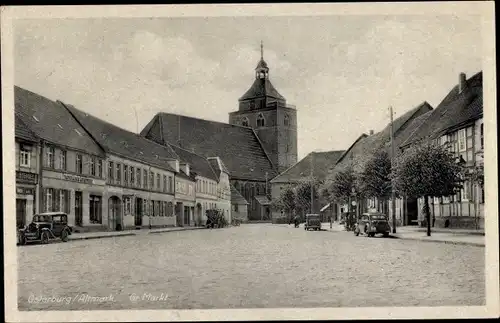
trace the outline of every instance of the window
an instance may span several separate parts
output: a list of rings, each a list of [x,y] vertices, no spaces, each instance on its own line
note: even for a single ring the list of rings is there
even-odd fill
[[[126,165],[124,165],[124,185],[127,186],[128,186],[128,182],[129,174],[128,166]]]
[[[130,215],[132,213],[131,210],[131,199],[130,197],[126,197],[123,199],[124,209],[125,215]]]
[[[131,186],[134,186],[135,182],[135,172],[134,167],[130,167],[130,182]]]
[[[117,163],[116,166],[116,181],[119,185],[121,182],[121,164]]]
[[[286,114],[285,113],[284,120],[284,124],[285,126],[289,126],[290,124],[289,116]]]
[[[155,181],[154,174],[155,176],[154,172],[150,172],[150,185],[153,190],[155,188],[155,184],[154,179]]]
[[[31,153],[31,151],[27,149],[22,145],[21,144],[20,151],[20,166],[25,167],[30,167]]]
[[[113,182],[114,176],[114,163],[110,161],[108,164],[108,174],[109,182]]]
[[[97,175],[96,174],[96,161],[95,157],[91,157],[90,162],[90,174],[93,176]]]
[[[160,214],[160,201],[155,201],[154,206],[154,216],[159,216]]]
[[[53,189],[51,188],[46,188],[45,191],[45,211],[47,212],[51,212],[53,209]]]
[[[249,127],[249,121],[247,117],[244,117],[242,120],[242,126],[247,127]]]
[[[234,212],[238,212],[238,204],[233,204],[233,210]]]
[[[458,131],[458,151],[461,152],[465,151],[466,149],[466,130],[464,129],[462,129]]]
[[[172,176],[169,176],[169,192],[173,193],[172,192],[174,191],[173,184],[173,180]]]
[[[54,168],[54,151],[55,151],[54,147],[50,146],[47,146],[46,149],[46,153],[45,166],[50,168]]]
[[[160,174],[158,172],[156,175],[157,182],[156,186],[157,190],[161,190]]]
[[[167,190],[167,176],[165,175],[163,175],[163,192],[166,192]]]
[[[289,152],[289,144],[287,144],[285,148],[285,152]]]
[[[143,170],[143,188],[148,188],[148,179],[147,170]]]
[[[141,169],[137,168],[136,171],[136,181],[137,187],[141,187]]]
[[[446,144],[448,141],[448,136],[446,135],[444,135],[440,137],[440,145],[442,145],[442,146]]]
[[[100,158],[97,162],[97,176],[100,178],[104,177],[102,176],[103,174],[102,175],[103,162]]]
[[[484,131],[483,122],[480,126],[480,148],[483,149],[484,149]]]
[[[89,198],[89,219],[92,224],[102,224],[102,197],[100,196],[94,195],[90,195]]]
[[[467,181],[463,183],[463,187],[461,189],[461,196],[463,200],[469,200],[470,198],[471,186],[471,182]]]
[[[265,120],[262,114],[259,114],[257,118],[257,127],[264,127],[265,125]]]
[[[81,154],[76,154],[76,171],[78,174],[82,174],[83,172],[83,158]]]
[[[484,203],[485,201],[485,194],[484,187],[481,187],[481,194],[480,203]]]

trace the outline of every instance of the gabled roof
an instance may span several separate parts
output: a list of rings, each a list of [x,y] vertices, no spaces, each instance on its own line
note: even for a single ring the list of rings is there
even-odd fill
[[[230,184],[231,196],[231,204],[243,204],[247,205],[249,204],[245,198],[240,194],[232,184]]]
[[[482,71],[476,74],[466,81],[465,89],[459,94],[458,84],[454,86],[443,100],[429,116],[426,121],[419,126],[411,137],[406,140],[401,146],[404,147],[415,143],[422,140],[430,140],[434,139],[450,130],[455,129],[459,127],[482,117],[483,113],[483,98]]]
[[[210,163],[218,178],[220,178],[221,173],[223,172],[227,174],[229,174],[229,172],[228,170],[221,159],[218,157],[209,157],[208,160]]]
[[[325,152],[312,152],[295,164],[270,181],[273,183],[295,183],[310,178],[311,174],[311,162],[313,165],[313,177],[320,180],[324,180],[326,178],[329,168],[335,164],[344,152],[345,151],[329,151]]]
[[[276,175],[276,171],[253,129],[234,125],[168,113],[158,113],[140,134],[162,144],[177,143],[180,137],[180,147],[206,157],[218,156],[223,160],[231,177],[241,179],[251,179],[265,181],[267,171],[269,179]],[[159,128],[160,135],[153,131],[153,127]]]
[[[265,206],[269,205],[271,204],[271,200],[266,196],[264,195],[262,196],[255,196],[255,199],[260,205]]]
[[[39,140],[24,123],[21,118],[21,117],[16,114],[15,115],[15,137],[18,138],[28,141],[33,142],[38,142]]]
[[[74,116],[90,135],[107,151],[123,157],[139,161],[167,170],[176,172],[170,165],[167,160],[175,160],[178,158],[174,151],[170,147],[161,145],[147,139],[139,135],[121,128],[82,111],[70,105],[65,106]]]
[[[365,135],[360,136],[339,160],[335,166],[330,172],[330,175],[349,166],[353,166],[357,170],[361,170],[361,168],[371,155],[371,154],[377,150],[384,149],[391,155],[390,143],[391,133],[391,126],[390,122],[383,130],[374,134],[369,136]],[[432,108],[426,101],[418,106],[410,110],[394,120],[393,122],[394,128],[394,139],[395,145],[400,138],[408,135],[405,129],[411,128],[411,124],[421,116],[432,110]]]
[[[218,180],[218,179],[207,158],[174,145],[170,144],[169,145],[174,151],[180,159],[180,160],[185,162],[190,165],[190,174],[194,174],[210,179],[214,180]]]
[[[14,87],[15,109],[16,115],[23,124],[37,137],[53,144],[82,151],[99,156],[103,155],[103,151],[99,146],[86,132],[82,127],[60,102],[53,101],[40,95],[17,86]]]
[[[276,89],[272,84],[268,78],[260,79],[256,78],[249,90],[247,90],[243,96],[238,101],[242,101],[254,98],[263,97],[269,97],[274,98],[280,100],[286,100]]]

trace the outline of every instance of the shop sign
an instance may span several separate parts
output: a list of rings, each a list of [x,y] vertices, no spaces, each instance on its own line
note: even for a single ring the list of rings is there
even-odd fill
[[[93,184],[93,180],[89,178],[82,177],[80,176],[67,174],[63,174],[63,179],[69,181],[81,183],[88,184]]]
[[[20,187],[16,188],[16,190],[17,195],[18,194],[25,195],[34,195],[34,189],[30,188],[25,188]]]
[[[24,172],[20,171],[16,171],[16,181],[27,183],[37,184],[37,178],[38,180],[37,174],[33,173]]]

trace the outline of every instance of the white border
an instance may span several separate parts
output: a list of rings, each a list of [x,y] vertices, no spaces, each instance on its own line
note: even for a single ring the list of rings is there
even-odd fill
[[[4,249],[5,269],[6,321],[12,322],[101,321],[155,321],[247,320],[370,319],[394,318],[398,319],[421,318],[470,318],[499,317],[499,283],[498,215],[497,208],[498,194],[497,190],[496,111],[496,79],[494,2],[472,1],[468,2],[388,3],[306,4],[228,5],[197,5],[113,6],[60,6],[2,7],[1,19],[2,83],[2,116],[4,215],[15,214],[15,169],[12,154],[14,150],[13,85],[13,52],[12,19],[46,18],[135,17],[257,16],[307,16],[330,15],[448,15],[482,15],[483,45],[484,121],[486,125],[485,141],[486,201],[485,207],[486,247],[486,306],[476,307],[334,308],[243,309],[191,310],[168,310],[72,311],[18,312],[17,307],[17,248]],[[4,236],[5,246],[15,246],[15,231],[8,228],[15,228],[13,217],[4,216]]]

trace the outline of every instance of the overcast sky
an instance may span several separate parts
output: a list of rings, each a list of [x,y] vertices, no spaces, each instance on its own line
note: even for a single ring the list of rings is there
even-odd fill
[[[14,26],[15,56],[15,84],[55,100],[60,100],[131,131],[140,131],[157,112],[163,111],[224,122],[228,122],[228,113],[238,109],[238,99],[254,81],[254,69],[260,57],[260,41],[264,41],[264,57],[270,67],[270,79],[289,104],[296,105],[298,112],[298,150],[300,159],[311,151],[346,150],[361,133],[383,128],[389,120],[388,106],[392,104],[397,116],[426,100],[435,108],[456,82],[461,71],[469,76],[481,70],[481,33],[479,17],[427,16],[352,16],[289,17],[253,17],[78,19],[17,20]],[[138,121],[135,117],[134,109],[138,110]]]

